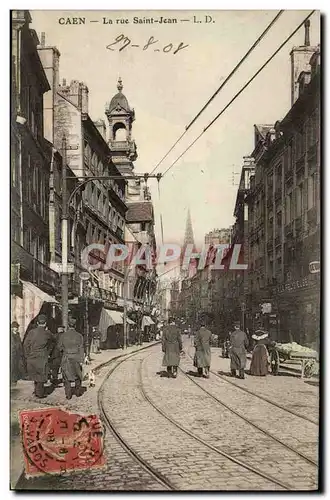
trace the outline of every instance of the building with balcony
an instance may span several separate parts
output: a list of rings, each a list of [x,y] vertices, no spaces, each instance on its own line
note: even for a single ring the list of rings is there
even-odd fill
[[[55,269],[61,259],[62,165],[67,164],[68,188],[69,195],[80,181],[87,177],[113,176],[117,179],[94,179],[85,184],[84,188],[77,191],[70,204],[69,251],[69,259],[74,265],[74,271],[70,279],[70,305],[72,309],[81,305],[85,313],[87,300],[89,312],[80,328],[87,330],[87,324],[94,325],[98,323],[98,316],[102,307],[118,309],[118,299],[122,299],[124,292],[124,262],[113,262],[109,270],[106,266],[106,255],[111,244],[125,244],[125,216],[127,209],[125,201],[126,182],[111,159],[112,154],[106,139],[106,127],[103,120],[93,121],[89,115],[88,99],[89,95],[88,87],[84,83],[73,80],[68,85],[65,79],[60,84],[59,77],[60,54],[57,48],[46,44],[45,34],[42,34],[38,51],[50,84],[50,91],[44,95],[45,117],[45,134],[62,156],[62,163],[58,161],[58,152],[54,156],[50,187],[51,202],[50,207],[50,235],[52,264]],[[104,251],[92,248],[89,255],[89,264],[99,267],[91,272],[81,260],[83,250],[88,246],[95,244],[105,245]],[[90,273],[87,281],[86,271]],[[79,318],[85,316],[78,313]]]
[[[319,340],[320,289],[319,274],[310,274],[309,264],[314,261],[320,261],[320,48],[309,46],[309,26],[308,21],[305,26],[305,45],[293,49],[291,53],[292,75],[291,89],[292,107],[283,119],[270,128],[258,142],[252,155],[255,159],[255,175],[251,183],[251,190],[247,200],[250,215],[249,221],[250,262],[251,270],[250,289],[253,300],[251,307],[253,314],[257,313],[260,301],[271,301],[275,320],[274,332],[280,339],[312,345],[317,348]],[[262,217],[264,235],[256,238],[257,213]]]
[[[44,302],[56,304],[55,294],[58,288],[58,274],[49,267],[50,259],[49,236],[49,185],[52,156],[52,145],[44,136],[43,97],[50,87],[37,50],[39,40],[34,30],[30,29],[31,17],[28,11],[13,10],[11,14],[12,44],[11,129],[11,220],[12,304],[12,318],[19,322],[22,336],[31,322],[39,312]]]

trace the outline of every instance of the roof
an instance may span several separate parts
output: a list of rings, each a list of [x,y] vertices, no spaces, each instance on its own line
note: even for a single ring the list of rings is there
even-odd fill
[[[131,223],[145,222],[149,222],[153,220],[153,210],[152,203],[147,201],[141,201],[139,202],[135,202],[127,203],[128,209],[126,216],[126,222]]]
[[[110,112],[116,109],[118,105],[122,108],[127,112],[131,111],[126,97],[120,90],[111,100],[109,106],[109,110]]]
[[[256,129],[262,137],[263,138],[265,138],[270,129],[273,128],[273,125],[261,124],[256,124],[255,127]]]

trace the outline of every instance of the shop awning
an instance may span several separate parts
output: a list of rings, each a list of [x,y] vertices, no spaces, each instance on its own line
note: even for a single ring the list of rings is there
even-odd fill
[[[144,326],[149,326],[155,324],[153,320],[148,316],[143,316],[142,323],[142,328],[146,327]]]
[[[103,308],[101,313],[100,324],[103,317],[106,323],[108,323],[107,327],[112,326],[119,324],[123,324],[123,320],[122,313],[119,311],[110,310],[106,309]]]
[[[58,303],[58,301],[52,296],[44,292],[32,283],[21,280],[21,281],[23,285],[23,290],[25,289],[29,292],[41,299],[44,302],[54,303]]]

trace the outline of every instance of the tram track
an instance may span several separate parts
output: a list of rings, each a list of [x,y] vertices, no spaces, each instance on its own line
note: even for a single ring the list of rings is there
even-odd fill
[[[253,396],[257,398],[289,413],[308,422],[318,426],[318,422],[299,413],[289,409],[282,405],[274,401],[269,399],[266,397],[256,393],[246,388],[241,386],[230,380],[226,377],[220,374],[215,371],[210,369],[210,373],[211,373],[220,379],[243,391],[248,394]],[[193,357],[188,353],[190,352],[185,351],[188,357],[193,361]]]
[[[98,391],[97,397],[97,401],[101,417],[106,426],[110,431],[117,441],[133,460],[139,464],[150,476],[166,490],[176,490],[177,488],[145,460],[131,447],[118,430],[115,424],[106,411],[103,400],[105,384],[116,369],[126,361],[140,353],[140,352],[153,346],[147,346],[147,347],[128,355],[123,358],[119,356],[115,359],[111,360],[107,365],[114,363],[115,364],[107,373]]]
[[[191,376],[186,373],[183,369],[179,367],[180,372],[203,391],[207,395],[220,405],[228,410],[265,435],[295,454],[307,462],[311,465],[318,467],[318,463],[281,440],[247,418],[232,408],[230,406],[208,391],[202,386]]]
[[[248,472],[261,478],[271,483],[284,490],[295,491],[295,487],[262,470],[239,459],[229,453],[214,446],[210,443],[185,427],[162,409],[150,396],[146,390],[143,379],[143,367],[147,360],[153,353],[153,351],[146,356],[139,360],[138,373],[138,388],[144,400],[160,415],[168,422],[194,440],[198,445],[206,448],[211,452],[215,453],[244,469]],[[104,389],[106,383],[114,372],[124,363],[133,357],[141,353],[141,350],[131,354],[114,359],[109,363],[114,364],[107,373],[99,389],[97,397],[98,405],[102,419],[107,427],[122,447],[130,456],[137,463],[156,481],[166,490],[181,490],[177,486],[167,479],[166,474],[163,474],[149,463],[148,459],[142,458],[143,451],[133,448],[129,443],[128,436],[124,437],[118,427],[113,418],[108,414],[103,401]],[[222,406],[271,439],[314,467],[319,467],[316,462],[255,424],[208,391],[196,381],[182,370],[181,371],[185,377],[195,385],[209,397],[218,404]],[[152,347],[148,345],[145,349]]]
[[[143,378],[142,373],[143,369],[143,365],[152,353],[150,353],[147,357],[141,360],[139,368],[140,389],[143,396],[146,401],[161,415],[168,421],[183,432],[210,450],[223,457],[254,474],[286,490],[294,490],[291,486],[264,472],[251,466],[214,446],[209,443],[186,428],[171,417],[154,402],[146,392],[143,383]]]

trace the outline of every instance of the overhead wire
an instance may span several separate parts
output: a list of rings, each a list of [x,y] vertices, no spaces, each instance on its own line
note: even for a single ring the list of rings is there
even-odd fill
[[[242,93],[254,80],[273,59],[280,51],[286,44],[297,32],[312,15],[314,14],[315,10],[313,10],[298,26],[281,44],[276,50],[256,72],[244,85],[235,95],[229,102],[215,117],[189,145],[165,171],[162,176],[163,178],[184,155],[187,151],[193,147],[193,146],[200,138],[215,122],[231,105]]]
[[[165,160],[175,147],[181,140],[190,128],[209,105],[212,101],[224,87],[233,76],[239,68],[244,62],[265,36],[270,29],[277,21],[282,14],[283,14],[284,10],[280,10],[268,25],[262,33],[245,54],[222,83],[219,87],[209,99],[203,107],[195,116],[187,126],[186,126],[184,131],[176,141],[161,159],[150,173],[150,175],[154,173],[161,163]]]

